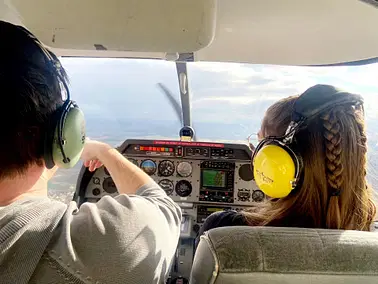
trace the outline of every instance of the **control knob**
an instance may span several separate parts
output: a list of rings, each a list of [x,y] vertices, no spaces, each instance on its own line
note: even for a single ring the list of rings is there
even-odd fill
[[[101,182],[100,178],[96,177],[93,177],[92,180],[94,184],[99,185]]]
[[[95,196],[96,196],[100,195],[101,191],[99,188],[95,188],[92,190],[92,194]]]
[[[238,193],[237,195],[239,200],[244,202],[249,201],[251,196],[250,189],[246,189],[245,188],[241,189],[238,189]]]

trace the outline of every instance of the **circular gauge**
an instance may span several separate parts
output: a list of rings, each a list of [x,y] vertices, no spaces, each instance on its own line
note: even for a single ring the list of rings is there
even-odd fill
[[[115,184],[111,177],[107,177],[103,182],[102,186],[103,186],[104,191],[105,191],[110,194],[118,192],[117,191],[117,189]]]
[[[191,175],[192,173],[192,165],[188,162],[180,162],[177,167],[177,172],[180,176],[185,177],[187,177]]]
[[[139,166],[137,160],[136,160],[132,158],[128,158],[128,160],[134,164],[134,165]]]
[[[191,194],[192,190],[192,186],[191,183],[185,180],[178,181],[175,187],[176,194],[182,197],[185,197]]]
[[[167,179],[164,179],[162,180],[158,183],[161,188],[165,191],[167,195],[171,195],[174,189],[174,185],[172,181]]]
[[[252,197],[253,201],[258,202],[260,202],[264,200],[265,196],[265,194],[260,190],[254,190],[252,194]]]
[[[146,173],[149,175],[153,175],[156,171],[156,163],[154,161],[150,160],[144,160],[141,164],[141,169]]]
[[[242,180],[246,181],[250,181],[253,180],[253,175],[252,166],[249,164],[244,164],[240,166],[239,171],[239,176]]]
[[[164,160],[160,162],[158,167],[158,171],[161,176],[165,176],[166,177],[170,176],[174,173],[175,169],[175,167],[174,163],[168,160]]]

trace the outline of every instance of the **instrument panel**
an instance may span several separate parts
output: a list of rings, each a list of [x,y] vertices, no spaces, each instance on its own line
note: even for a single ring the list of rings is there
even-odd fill
[[[262,201],[265,197],[255,184],[250,163],[251,152],[245,144],[232,144],[196,142],[142,140],[126,140],[120,148],[120,152],[132,162],[139,167],[164,189],[167,194],[176,202],[184,202],[196,204],[204,204],[208,203],[229,206],[251,206],[256,202]],[[118,195],[117,189],[106,168],[100,168],[94,173],[85,190],[85,198],[93,200],[98,199],[105,195]]]
[[[184,278],[189,279],[195,249],[193,240],[197,235],[205,219],[214,212],[226,210],[242,210],[264,200],[266,195],[258,189],[254,181],[251,166],[251,158],[252,154],[248,146],[243,144],[231,144],[200,142],[168,141],[162,140],[126,140],[118,149],[127,159],[139,167],[153,179],[182,209],[182,219],[179,244],[170,273],[172,279]],[[117,196],[118,191],[107,169],[103,167],[98,169],[93,173],[83,167],[80,173],[74,199],[80,204],[84,202],[96,202],[104,195]]]

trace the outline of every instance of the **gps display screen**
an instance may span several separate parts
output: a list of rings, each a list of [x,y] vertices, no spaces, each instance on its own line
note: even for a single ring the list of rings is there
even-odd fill
[[[225,188],[226,186],[226,173],[225,171],[215,170],[203,170],[202,173],[202,186],[207,187]]]

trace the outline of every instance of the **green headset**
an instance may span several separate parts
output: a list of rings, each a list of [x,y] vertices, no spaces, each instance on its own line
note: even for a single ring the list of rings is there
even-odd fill
[[[292,144],[296,137],[297,132],[304,128],[308,122],[334,107],[341,105],[359,105],[363,106],[363,100],[361,96],[345,92],[329,85],[316,85],[306,90],[303,94],[299,96],[295,102],[290,124],[282,137],[275,137],[271,136],[264,139],[257,145],[252,157],[253,172],[255,181],[258,187],[268,196],[272,198],[282,198],[287,196],[300,184],[302,177],[303,164],[301,155],[293,149]]]
[[[76,103],[70,99],[70,91],[63,77],[62,72],[63,69],[59,61],[53,58],[50,53],[34,35],[24,28],[20,26],[17,27],[29,37],[40,50],[43,54],[49,67],[59,80],[61,87],[66,93],[66,99],[63,104],[56,109],[51,118],[45,135],[44,150],[44,158],[46,167],[50,169],[56,165],[60,168],[72,168],[79,160],[84,147],[85,139],[85,120],[83,112],[81,111]]]

